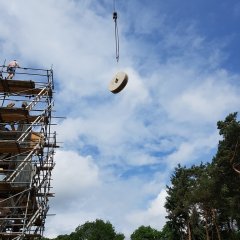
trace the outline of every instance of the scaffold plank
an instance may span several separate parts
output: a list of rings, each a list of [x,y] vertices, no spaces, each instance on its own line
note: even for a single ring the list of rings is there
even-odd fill
[[[31,89],[35,88],[35,82],[31,80],[19,80],[5,79],[1,79],[0,82],[0,91],[7,89],[13,88],[26,89]]]
[[[31,80],[7,80],[2,79],[1,81],[0,79],[0,92],[4,93],[13,94],[24,95],[36,95],[40,93],[42,89],[40,88],[35,88],[35,82]],[[42,92],[45,94],[46,92],[47,91]]]
[[[3,140],[14,140],[18,138],[21,134],[21,132],[15,131],[0,131],[0,139]]]
[[[11,186],[10,183],[2,182],[0,182],[0,191],[7,191],[11,190]]]
[[[1,131],[0,129],[0,141],[3,140],[16,140],[20,137],[23,132],[21,131]],[[31,133],[30,141],[32,142],[36,142],[34,143],[40,142],[40,141],[43,137],[42,133],[38,132],[31,132]]]
[[[7,232],[3,233],[1,231],[0,235],[1,239],[5,240],[5,239],[9,240],[9,237],[14,237],[21,236],[22,234],[22,232],[17,232],[5,233]],[[28,240],[27,239],[31,240],[36,238],[40,238],[42,236],[39,234],[24,234],[24,239]]]
[[[30,116],[28,110],[19,108],[15,108],[1,107],[0,110],[0,122],[4,123],[21,122],[31,123],[35,121],[38,116]]]
[[[37,143],[31,143],[31,145],[27,146],[20,144],[16,141],[6,140],[8,141],[2,140],[0,140],[0,153],[21,153],[28,152],[32,151],[34,147]]]
[[[52,171],[54,167],[55,166],[50,166],[44,167],[41,166],[37,167],[37,170],[38,172],[43,171]]]

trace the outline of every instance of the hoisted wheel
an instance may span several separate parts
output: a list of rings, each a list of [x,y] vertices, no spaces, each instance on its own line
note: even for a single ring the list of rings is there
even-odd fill
[[[118,93],[123,90],[126,85],[127,85],[128,79],[128,75],[126,73],[122,72],[118,72],[114,77],[110,83],[108,88],[111,92],[115,94]]]

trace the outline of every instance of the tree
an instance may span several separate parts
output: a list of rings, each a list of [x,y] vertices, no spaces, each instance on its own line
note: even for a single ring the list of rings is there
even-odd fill
[[[105,222],[103,220],[97,219],[93,222],[87,222],[77,227],[74,232],[73,232],[69,235],[60,235],[52,240],[124,240],[125,236],[124,235],[120,233],[116,233],[114,228],[110,222],[109,221]],[[49,240],[51,239],[46,238],[42,238],[42,240]]]
[[[165,207],[168,213],[168,228],[172,234],[169,239],[174,240],[181,239],[196,240],[200,240],[204,239],[209,240],[215,239],[220,240],[224,239],[235,240],[239,239],[240,229],[240,178],[238,168],[240,172],[240,123],[237,119],[237,113],[233,113],[228,115],[224,121],[219,121],[217,125],[223,140],[219,141],[217,152],[211,163],[206,165],[202,164],[199,166],[193,166],[189,168],[178,166],[171,178],[171,186],[167,186],[167,195]]]
[[[78,226],[74,232],[70,234],[70,240],[121,240],[125,239],[123,234],[118,234],[116,233],[114,228],[110,222],[109,221],[105,222],[103,220],[97,219],[96,221],[92,222],[87,222],[84,224],[80,226]]]
[[[216,155],[213,160],[212,164],[213,166],[211,175],[215,182],[215,186],[217,197],[216,206],[216,210],[215,214],[220,230],[220,234],[223,239],[237,239],[236,237],[239,232],[240,228],[240,189],[239,184],[240,180],[239,175],[236,168],[238,166],[240,157],[240,123],[237,119],[237,113],[231,113],[226,117],[224,121],[219,121],[217,124],[219,130],[219,134],[222,136],[222,140],[219,141],[218,150]]]
[[[196,177],[196,179],[195,186],[192,193],[192,201],[197,208],[196,210],[195,208],[195,214],[198,214],[198,218],[200,217],[199,221],[201,222],[200,226],[195,219],[196,230],[198,225],[201,228],[205,228],[205,235],[202,239],[210,240],[210,235],[214,235],[210,233],[210,229],[214,228],[213,227],[212,220],[212,212],[216,197],[214,190],[214,185],[211,177],[210,174],[211,165],[210,164],[206,164],[206,165],[201,164],[199,167],[194,166]],[[193,232],[193,236],[195,237],[196,233]]]
[[[69,235],[60,235],[56,238],[54,239],[57,240],[69,240],[69,238],[70,240]]]
[[[174,231],[171,225],[171,222],[169,221],[167,221],[165,225],[163,227],[161,232],[162,236],[162,239],[165,240],[173,240],[174,238]]]
[[[161,232],[157,230],[152,228],[149,226],[145,227],[147,226],[141,226],[131,234],[131,240],[159,240],[163,239],[161,237]]]
[[[191,234],[192,229],[191,224],[191,213],[193,208],[192,199],[192,191],[194,190],[194,186],[195,178],[192,170],[181,166],[179,164],[174,173],[171,177],[171,186],[167,186],[167,191],[168,195],[166,199],[165,207],[168,213],[167,218],[169,219],[172,230],[174,233],[174,237],[172,240],[182,239],[186,239],[188,237],[189,240],[191,240],[192,232]]]

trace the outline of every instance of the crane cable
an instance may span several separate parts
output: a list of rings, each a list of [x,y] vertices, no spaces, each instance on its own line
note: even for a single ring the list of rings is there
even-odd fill
[[[115,0],[113,0],[113,18],[115,25],[115,50],[117,63],[119,60],[119,36],[118,31],[117,16],[118,18],[117,13],[115,9]]]

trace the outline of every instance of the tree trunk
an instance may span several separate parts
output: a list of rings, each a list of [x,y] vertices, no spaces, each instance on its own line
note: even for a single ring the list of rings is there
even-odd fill
[[[188,240],[192,240],[191,228],[189,220],[187,223],[188,231]]]
[[[206,240],[210,240],[209,233],[207,225],[207,222],[205,226],[206,236]]]
[[[206,210],[204,210],[203,215],[205,219],[205,228],[206,236],[206,240],[210,240],[209,232],[208,227],[208,218],[209,214],[207,213],[210,213]]]
[[[219,229],[216,218],[216,210],[214,209],[212,209],[212,214],[215,227],[217,232],[218,240],[221,240],[221,237]]]

